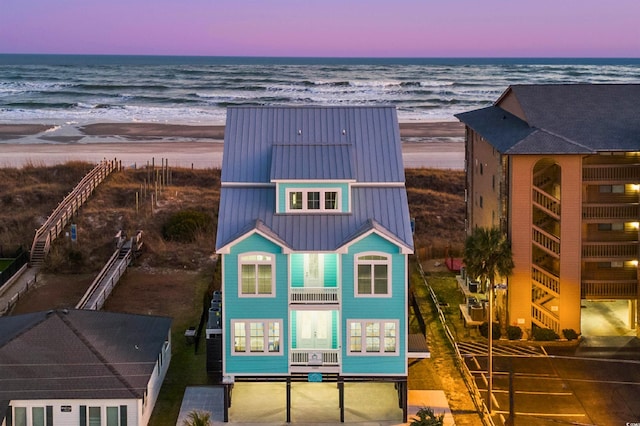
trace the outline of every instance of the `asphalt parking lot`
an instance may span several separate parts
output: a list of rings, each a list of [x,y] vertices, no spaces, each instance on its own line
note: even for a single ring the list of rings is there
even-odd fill
[[[640,341],[637,337],[618,337],[586,339],[579,346],[567,347],[534,347],[502,349],[494,347],[494,367],[492,417],[496,424],[506,424],[511,411],[515,414],[511,424],[533,426],[566,424],[581,425],[616,426],[640,422]],[[487,360],[486,347],[462,347],[466,364],[472,373],[483,397],[487,397]],[[512,372],[511,393],[510,388],[509,372]],[[514,408],[510,411],[510,398]]]

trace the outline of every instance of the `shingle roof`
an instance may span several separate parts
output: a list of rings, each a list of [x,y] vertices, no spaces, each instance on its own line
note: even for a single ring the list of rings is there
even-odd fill
[[[216,248],[220,249],[260,224],[279,238],[282,244],[295,251],[333,251],[342,246],[369,220],[374,220],[384,229],[393,234],[395,240],[409,248],[413,246],[404,178],[398,122],[395,107],[236,107],[228,109],[222,175],[222,183]],[[277,179],[340,180],[355,180],[351,192],[351,213],[276,214],[275,187],[264,185]],[[238,187],[238,183],[247,183],[247,187]]]
[[[156,360],[168,335],[171,324],[171,318],[82,310],[58,310],[0,318],[0,400],[24,399],[131,398],[141,398],[153,371]]]
[[[480,134],[500,152],[510,154],[586,154],[604,151],[640,151],[640,84],[554,84],[549,85],[511,85],[495,106],[455,115],[456,117]],[[513,93],[527,120],[522,120],[510,114],[500,107],[500,101],[509,93]]]

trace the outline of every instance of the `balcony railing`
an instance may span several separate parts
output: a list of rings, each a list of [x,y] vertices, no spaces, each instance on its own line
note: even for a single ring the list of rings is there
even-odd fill
[[[582,256],[585,258],[600,258],[604,259],[615,258],[621,258],[631,260],[637,259],[638,255],[638,242],[596,242],[592,243],[586,242],[582,246]]]
[[[290,287],[290,303],[306,304],[331,303],[339,303],[339,288],[335,287]]]
[[[633,280],[583,280],[581,284],[581,298],[588,298],[597,299],[608,298],[635,299],[638,295],[638,279]]]
[[[293,366],[340,366],[340,357],[339,350],[317,349],[306,349],[308,350],[292,349],[290,355],[290,364]]]
[[[583,180],[586,181],[629,182],[637,182],[640,177],[640,165],[636,164],[596,164],[583,167]]]
[[[556,198],[534,187],[532,192],[533,202],[544,210],[554,215],[556,219],[560,217],[560,201]]]
[[[620,205],[600,204],[583,205],[582,214],[584,220],[617,219],[637,220],[640,213],[640,208],[638,204],[634,204]]]
[[[556,316],[546,309],[534,304],[531,305],[532,311],[532,321],[541,327],[553,329],[557,334],[560,334],[559,322]]]

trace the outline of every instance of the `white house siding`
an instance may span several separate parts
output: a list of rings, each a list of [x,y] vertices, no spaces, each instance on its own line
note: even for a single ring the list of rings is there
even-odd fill
[[[127,426],[144,426],[148,422],[139,422],[138,405],[142,401],[135,399],[100,399],[64,400],[53,399],[49,400],[17,400],[11,401],[11,408],[22,407],[27,408],[27,425],[31,425],[32,407],[41,407],[52,406],[53,422],[54,426],[80,426],[80,406],[93,407],[101,407],[101,415],[102,425],[106,425],[106,407],[114,407],[127,406]],[[64,413],[62,407],[70,407],[70,411]],[[8,426],[5,419],[1,426]]]
[[[145,403],[141,411],[141,425],[147,425],[158,397],[162,384],[168,370],[171,359],[171,333],[170,329],[167,338],[168,344],[163,347],[163,351],[161,356],[159,356],[147,387],[147,395]],[[160,365],[160,360],[162,357],[162,365]]]

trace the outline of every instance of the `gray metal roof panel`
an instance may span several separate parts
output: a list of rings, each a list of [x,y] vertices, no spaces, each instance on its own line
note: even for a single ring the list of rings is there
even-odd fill
[[[0,378],[15,379],[4,382],[0,394],[0,399],[15,399],[17,394],[22,399],[111,398],[141,398],[153,371],[157,357],[170,331],[171,318],[112,313],[99,311],[70,310],[31,314],[0,318],[0,331],[17,322],[22,324],[20,332],[15,333],[0,346]]]
[[[222,167],[222,182],[268,182],[270,178],[271,164],[271,147],[275,144],[346,144],[352,147],[355,177],[358,182],[404,182],[404,176],[397,114],[395,108],[390,106],[368,107],[273,107],[228,107]]]
[[[283,145],[279,144],[273,145],[270,177],[271,181],[280,180],[355,180],[355,168],[353,162],[350,144],[303,144]]]
[[[352,213],[334,214],[275,214],[275,192],[273,188],[222,188],[219,217],[223,217],[224,212],[233,212],[232,216],[223,221],[219,221],[216,245],[218,249],[228,244],[254,228],[258,219],[271,230],[290,248],[295,251],[334,251],[356,236],[361,229],[369,220],[373,220],[390,232],[398,243],[413,249],[413,243],[406,191],[404,187],[357,187],[352,189]]]

